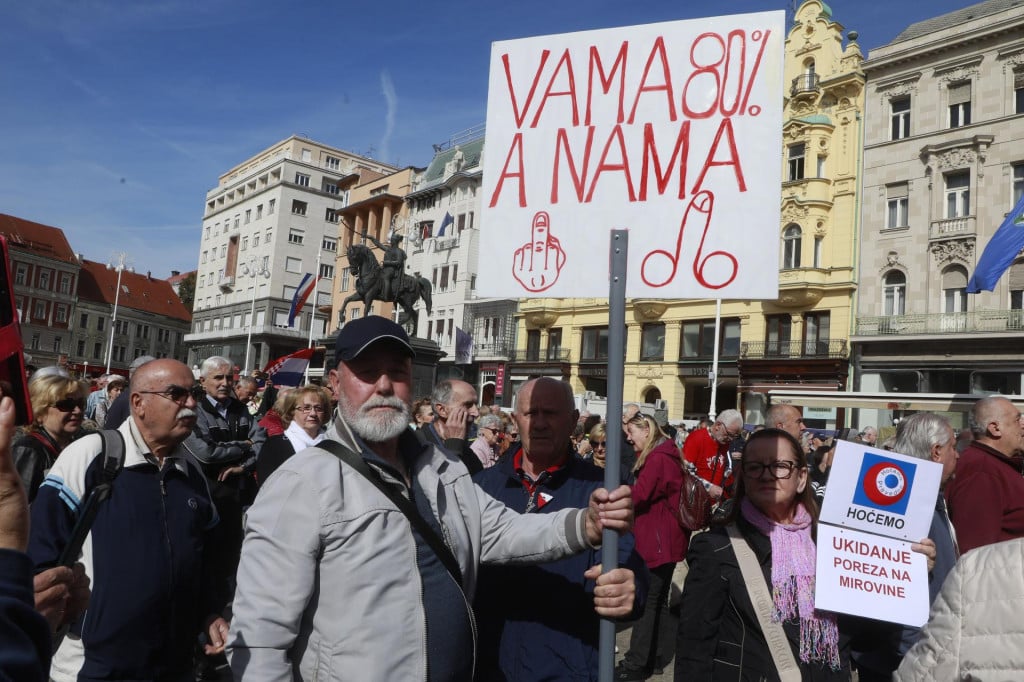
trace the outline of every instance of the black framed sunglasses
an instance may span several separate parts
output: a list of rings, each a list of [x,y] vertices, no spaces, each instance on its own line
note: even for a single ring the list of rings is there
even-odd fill
[[[161,391],[137,391],[137,393],[161,396],[179,404],[185,404],[191,394],[190,389],[177,385],[172,385]]]
[[[769,471],[771,476],[775,479],[789,479],[792,475],[794,470],[800,467],[798,464],[790,461],[777,461],[766,464],[760,462],[748,461],[743,461],[741,464],[744,475],[758,480],[766,470]]]
[[[86,405],[86,400],[72,397],[68,397],[54,403],[53,407],[63,413],[67,413],[72,412],[76,407],[84,412]]]
[[[605,447],[606,447],[606,441],[598,441],[590,440],[589,442],[592,448]]]

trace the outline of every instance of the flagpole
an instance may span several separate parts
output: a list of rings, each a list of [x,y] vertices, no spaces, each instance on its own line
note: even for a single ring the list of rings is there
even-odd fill
[[[315,272],[314,273],[314,286],[312,294],[314,301],[311,311],[311,315],[307,348],[312,348],[313,344],[313,337],[315,320],[318,301],[318,288],[321,259],[322,252],[318,249]],[[304,380],[305,385],[309,383],[309,364],[307,364]]]

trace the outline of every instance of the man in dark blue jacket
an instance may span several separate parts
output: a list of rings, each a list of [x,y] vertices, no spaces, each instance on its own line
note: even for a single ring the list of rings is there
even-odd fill
[[[633,535],[627,534],[619,538],[619,566],[594,585],[601,572],[599,550],[593,550],[561,560],[533,566],[482,566],[474,604],[478,626],[477,679],[481,681],[596,680],[598,673],[597,649],[600,617],[632,619],[642,613],[647,584],[645,563],[634,550]],[[475,475],[474,481],[486,492],[520,513],[546,513],[585,505],[592,492],[604,485],[604,470],[580,459],[571,447],[570,438],[577,419],[570,385],[547,377],[525,383],[519,392],[514,416],[522,441],[521,449],[506,454],[497,464]]]

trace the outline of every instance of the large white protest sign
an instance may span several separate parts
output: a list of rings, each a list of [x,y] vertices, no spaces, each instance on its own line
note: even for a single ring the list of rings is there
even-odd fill
[[[833,461],[820,517],[820,521],[915,542],[927,536],[935,508],[942,472],[941,464],[846,441],[839,441]]]
[[[815,608],[920,627],[927,621],[930,605],[927,560],[923,554],[912,552],[908,542],[823,524],[818,527]]]
[[[628,295],[633,297],[773,299],[777,297],[783,100],[782,79],[784,12],[778,11],[536,37],[495,43],[492,48],[483,179],[481,253],[488,253],[488,266],[478,273],[479,296],[607,297],[609,230],[629,229]]]

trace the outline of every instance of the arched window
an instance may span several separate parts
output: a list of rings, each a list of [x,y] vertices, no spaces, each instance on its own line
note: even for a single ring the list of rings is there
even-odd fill
[[[944,313],[959,313],[967,311],[967,296],[966,292],[967,280],[967,272],[962,266],[950,266],[943,271],[942,276],[943,308]]]
[[[802,232],[799,226],[795,225],[789,225],[785,230],[783,234],[783,269],[794,269],[800,267],[800,256],[802,240]]]
[[[906,277],[901,271],[892,271],[885,276],[884,283],[884,314],[887,316],[900,316],[905,314],[906,288]]]

